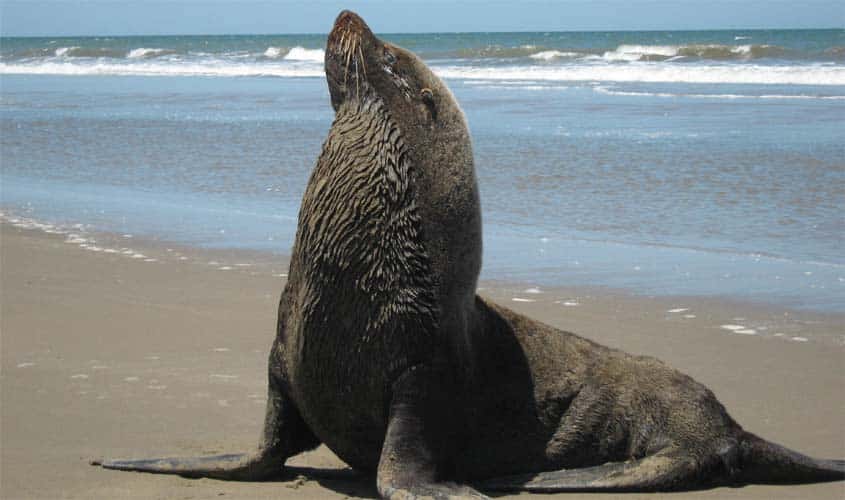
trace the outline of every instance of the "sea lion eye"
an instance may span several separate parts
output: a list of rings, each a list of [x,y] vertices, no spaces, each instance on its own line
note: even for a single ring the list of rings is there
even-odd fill
[[[434,103],[434,96],[432,90],[428,88],[424,88],[420,90],[420,95],[423,102],[432,107]]]
[[[423,88],[420,92],[420,97],[422,101],[426,106],[431,114],[431,118],[436,121],[437,119],[437,111],[434,99],[434,95],[431,89],[427,88]]]
[[[391,65],[395,64],[396,62],[396,58],[394,54],[386,47],[385,46],[384,54],[384,58],[387,63]]]

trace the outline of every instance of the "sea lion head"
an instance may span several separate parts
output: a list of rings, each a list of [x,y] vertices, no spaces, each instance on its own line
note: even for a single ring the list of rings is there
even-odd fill
[[[462,129],[466,129],[463,114],[448,89],[436,75],[413,53],[376,37],[361,17],[351,11],[345,10],[339,14],[329,35],[325,55],[325,68],[332,104],[336,112],[345,102],[381,99],[405,133],[413,133],[416,127],[426,128],[429,133],[437,133],[439,128],[453,128],[456,124]]]

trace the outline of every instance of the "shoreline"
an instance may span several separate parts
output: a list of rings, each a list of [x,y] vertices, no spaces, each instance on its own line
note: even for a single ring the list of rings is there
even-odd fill
[[[730,297],[726,298],[708,295],[652,294],[641,291],[596,285],[565,285],[547,286],[534,281],[515,279],[481,279],[477,291],[509,307],[520,305],[531,311],[547,306],[562,309],[578,318],[580,308],[587,303],[616,314],[638,310],[647,311],[651,318],[663,314],[668,327],[678,327],[692,322],[709,328],[716,334],[727,334],[796,343],[819,342],[829,346],[845,347],[845,312],[822,311]],[[289,256],[283,252],[237,248],[206,248],[150,237],[86,229],[84,225],[61,226],[0,212],[0,227],[4,226],[63,237],[66,244],[97,254],[117,256],[150,264],[185,263],[223,272],[239,272],[254,276],[287,277]]]
[[[171,456],[246,451],[257,445],[266,398],[266,355],[273,337],[277,301],[287,269],[284,263],[237,266],[243,253],[180,248],[158,242],[133,241],[133,254],[105,253],[106,241],[98,238],[95,251],[68,240],[68,235],[0,224],[0,327],[2,331],[0,493],[3,498],[143,498],[159,497],[310,498],[374,497],[372,478],[356,476],[325,447],[293,458],[292,479],[267,483],[241,483],[105,471],[88,465],[89,460],[106,457]],[[766,319],[760,311],[693,298],[686,300],[641,297],[580,289],[532,289],[525,285],[484,282],[479,293],[531,317],[616,348],[657,357],[710,387],[736,420],[751,432],[813,456],[836,458],[845,457],[845,397],[845,355],[841,327],[813,313],[801,313],[808,342],[798,342],[772,336],[736,334],[717,328],[722,319],[742,312],[749,324]],[[660,498],[842,498],[845,485],[841,482],[798,486],[753,486],[664,494]],[[559,495],[550,498],[610,498],[614,495]],[[783,311],[767,310],[773,319]],[[645,493],[632,498],[655,498]]]

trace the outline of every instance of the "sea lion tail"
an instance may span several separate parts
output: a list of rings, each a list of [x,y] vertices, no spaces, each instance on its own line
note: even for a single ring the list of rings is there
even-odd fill
[[[255,455],[245,454],[227,454],[201,457],[181,458],[160,458],[129,460],[93,460],[90,465],[101,466],[107,469],[165,474],[172,474],[190,478],[209,478],[229,480],[256,481],[271,479],[283,474],[283,462],[270,455],[260,453]]]
[[[741,469],[734,478],[744,483],[773,484],[790,484],[834,481],[845,479],[845,460],[825,459],[816,459],[802,454],[779,445],[765,440],[753,434],[746,432],[740,440]]]

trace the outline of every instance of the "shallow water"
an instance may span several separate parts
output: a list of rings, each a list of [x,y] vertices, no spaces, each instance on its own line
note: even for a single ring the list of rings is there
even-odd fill
[[[543,34],[404,35],[395,37],[420,51],[446,80],[465,110],[472,130],[485,220],[484,277],[557,285],[603,285],[649,294],[717,295],[819,310],[845,312],[845,145],[845,68],[838,46],[842,31],[782,32],[765,35],[721,32],[642,34],[583,35],[580,41],[571,34],[540,44]],[[300,197],[333,116],[320,66],[319,38],[216,37],[205,55],[199,55],[195,36],[179,44],[169,36],[101,42],[94,40],[4,39],[0,66],[1,198],[4,212],[65,224],[85,224],[94,229],[150,236],[194,245],[288,252],[292,243]],[[115,54],[95,57],[91,51],[106,46]],[[282,70],[316,76],[285,76]],[[741,35],[759,38],[752,47]],[[549,50],[580,56],[548,55]]]

